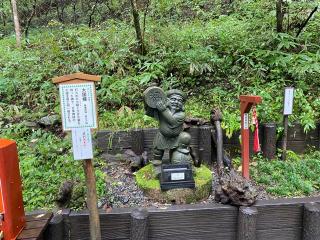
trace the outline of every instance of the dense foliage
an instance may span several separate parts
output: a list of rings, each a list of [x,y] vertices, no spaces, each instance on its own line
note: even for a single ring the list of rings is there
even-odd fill
[[[182,13],[177,10],[187,11],[183,1],[178,1],[174,4],[163,1],[161,6],[155,7],[147,21],[145,40],[147,47],[147,54],[143,56],[136,53],[134,29],[129,22],[113,19],[104,22],[93,30],[83,25],[68,27],[57,21],[49,22],[47,26],[33,31],[28,44],[22,50],[14,49],[14,38],[5,38],[1,40],[1,76],[0,95],[5,103],[4,112],[15,106],[24,111],[36,112],[40,115],[58,111],[57,92],[50,80],[54,76],[80,71],[102,75],[103,79],[98,89],[98,94],[101,113],[126,106],[132,109],[140,108],[142,91],[153,81],[167,89],[173,87],[183,88],[194,101],[203,103],[201,109],[207,106],[218,106],[224,109],[225,121],[224,128],[232,131],[239,128],[238,105],[237,99],[240,94],[256,94],[263,97],[263,104],[258,107],[259,114],[262,121],[273,121],[280,122],[283,97],[282,89],[285,85],[297,87],[296,96],[295,112],[291,120],[301,121],[306,131],[315,127],[315,122],[319,116],[320,101],[318,97],[320,64],[319,38],[318,31],[320,24],[319,15],[315,16],[300,36],[296,38],[294,32],[276,33],[274,29],[275,21],[273,4],[266,1],[242,1],[232,14],[217,16],[204,12],[204,18],[191,16],[189,21],[179,17]],[[158,11],[164,15],[174,12],[170,18],[160,17]],[[305,17],[304,11],[296,13],[300,18]],[[198,6],[206,5],[204,1],[193,5]],[[194,8],[189,10],[194,14]]]
[[[72,157],[71,144],[71,139],[68,137],[63,141],[52,133],[39,129],[34,132],[22,125],[16,125],[1,131],[1,138],[5,138],[18,140],[18,145],[20,161],[21,174],[23,181],[23,194],[25,205],[28,210],[43,208],[56,208],[55,202],[59,199],[59,189],[64,182],[69,181],[73,182],[74,186],[73,192],[73,196],[70,202],[66,202],[65,207],[71,207],[77,209],[85,207],[84,197],[86,192],[84,172],[81,165],[81,161],[74,161]],[[96,169],[97,187],[98,194],[102,197],[105,193],[104,180],[104,174],[101,169]],[[96,159],[101,166],[102,162]]]
[[[132,22],[129,1],[62,1],[64,5],[59,5],[57,1],[35,1],[21,1],[19,8],[23,30],[31,28],[22,49],[16,48],[8,1],[0,5],[1,20],[0,35],[0,134],[17,140],[19,145],[27,206],[33,208],[50,203],[53,197],[34,199],[35,192],[50,196],[64,179],[76,177],[67,169],[77,168],[80,175],[81,167],[71,161],[69,139],[62,139],[45,129],[37,131],[30,130],[23,123],[27,121],[34,121],[49,114],[60,113],[57,88],[51,83],[52,77],[81,71],[102,76],[102,82],[97,87],[101,128],[128,128],[154,125],[155,121],[143,115],[142,92],[149,85],[155,83],[166,89],[175,87],[183,89],[189,97],[186,109],[187,113],[195,117],[208,118],[210,108],[218,106],[223,110],[224,118],[223,126],[229,136],[240,127],[238,96],[242,94],[254,94],[262,96],[264,102],[257,107],[259,118],[264,122],[274,121],[278,123],[282,121],[283,90],[286,85],[296,87],[294,113],[290,118],[290,122],[297,121],[303,124],[305,132],[315,127],[320,115],[320,40],[319,36],[320,22],[320,15],[316,12],[297,38],[297,33],[310,12],[317,5],[319,1],[287,1],[284,23],[285,31],[276,32],[276,20],[275,1],[238,0],[226,5],[214,0],[180,0],[138,1],[141,24],[145,22],[144,41],[146,48],[146,55],[139,54],[135,32]],[[44,169],[33,173],[40,178],[50,176],[49,185],[37,186],[37,177],[28,177],[31,170],[38,166]],[[101,181],[98,188],[103,189]],[[83,177],[79,175],[77,181]],[[46,142],[52,143],[49,147]]]

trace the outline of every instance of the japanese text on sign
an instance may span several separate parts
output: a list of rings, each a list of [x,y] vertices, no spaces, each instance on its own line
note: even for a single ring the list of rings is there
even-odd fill
[[[181,180],[185,180],[185,176],[184,172],[180,172],[182,173],[172,173],[171,175],[171,179],[172,181]]]
[[[92,139],[91,134],[91,130],[88,128],[76,128],[72,129],[72,141],[74,160],[92,159],[93,157]]]
[[[283,113],[284,115],[288,115],[292,114],[293,105],[294,93],[294,88],[290,87],[286,87],[288,88],[285,88],[284,107],[284,111]]]
[[[249,127],[249,118],[248,113],[244,113],[243,117],[244,115],[243,129],[248,129]]]
[[[59,90],[61,103],[62,113],[62,121],[64,130],[70,130],[74,128],[97,128],[97,122],[96,105],[94,97],[94,83],[81,83],[77,84],[59,84]]]

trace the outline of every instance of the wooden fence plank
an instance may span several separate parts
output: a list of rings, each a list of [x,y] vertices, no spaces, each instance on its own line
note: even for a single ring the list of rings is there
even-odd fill
[[[153,147],[153,142],[157,132],[158,132],[158,129],[156,128],[152,128],[148,129],[144,129],[143,131],[144,133],[144,144],[145,148],[150,149],[154,148]]]
[[[299,204],[282,205],[266,206],[257,206],[258,211],[259,213],[257,221],[257,230],[275,229],[282,228],[301,228],[302,224],[303,204],[299,203]]]
[[[235,240],[237,236],[237,230],[238,208],[226,205],[216,204],[196,204],[192,205],[177,205],[171,206],[166,209],[161,209],[149,208],[149,240],[185,240],[189,239],[196,240]],[[312,197],[308,198],[281,199],[267,200],[260,200],[256,202],[254,206],[258,211],[256,226],[256,239],[261,240],[300,240],[302,237],[304,203],[313,202],[320,203],[320,197]],[[131,214],[134,209],[113,209],[111,213],[101,213],[101,226],[103,239],[112,240],[119,240],[130,239],[131,225]],[[80,213],[73,212],[69,215],[70,223],[70,238],[65,238],[72,240],[80,240],[89,239],[89,223],[88,213],[84,212]],[[316,221],[312,221],[317,225]]]
[[[176,210],[169,208],[168,210],[154,211],[150,210],[150,215],[149,219],[150,225],[149,240],[175,240],[173,239],[181,240],[191,239],[198,240],[208,240],[212,239],[221,240],[235,239],[236,233],[238,209],[234,207],[215,204],[209,204],[207,205],[201,205],[185,206],[185,208],[190,207],[187,209],[176,207]]]
[[[55,215],[51,220],[48,227],[45,232],[45,239],[48,240],[64,240],[64,227],[63,216],[61,215]]]
[[[127,149],[131,148],[131,132],[129,131],[119,131],[115,132],[107,131],[99,131],[96,136],[97,146],[100,150],[104,151],[113,150],[113,151],[118,150]]]
[[[139,154],[142,149],[142,145],[138,144],[143,137],[143,150],[148,152],[148,158],[152,158],[153,141],[158,130],[157,128],[150,128],[148,129],[142,129],[144,135],[140,134],[138,138],[133,133],[135,130],[113,132],[108,130],[98,131],[95,141],[96,146],[105,153],[113,154],[122,153],[127,149],[131,149]],[[300,124],[295,124],[289,128],[288,137],[288,149],[302,154],[308,146],[312,146],[320,148],[320,124],[317,124],[317,128],[307,133],[304,133],[303,128]],[[191,146],[196,149],[199,149],[199,143],[203,149],[204,162],[210,163],[214,156],[213,157],[214,144],[209,139],[208,134],[205,136],[207,130],[203,128],[212,128],[212,126],[205,126],[194,126],[185,130],[190,133],[192,137],[191,142]],[[231,138],[227,138],[224,130],[223,142],[224,140],[224,149],[231,152],[230,157],[238,155],[240,147],[239,132],[235,132]],[[262,149],[271,149],[265,145],[270,145],[269,136],[264,133],[264,126],[260,124],[259,133],[260,141]],[[253,135],[251,131],[250,138],[250,154],[253,155]],[[282,144],[281,139],[277,141],[277,148],[281,147]],[[139,141],[133,141],[139,138]],[[273,148],[271,152],[275,152]]]
[[[124,213],[122,214],[101,214],[100,216],[101,230],[103,239],[110,240],[126,240],[130,239],[130,213]],[[78,214],[72,212],[69,217],[70,221],[70,240],[85,240],[89,239],[90,234],[89,227],[89,218],[88,213],[78,215]]]
[[[301,228],[280,228],[278,229],[271,229],[261,230],[257,230],[257,240],[301,240]]]
[[[256,240],[256,227],[258,211],[256,207],[240,207],[239,209],[238,222],[237,236],[237,240]]]
[[[135,129],[131,131],[131,135],[130,144],[131,150],[138,155],[141,155],[144,151],[144,134],[143,129]]]
[[[146,209],[138,208],[140,209],[133,210],[131,214],[131,231],[130,240],[148,240],[149,232],[149,224],[148,220],[149,214],[147,210]]]
[[[306,203],[304,206],[303,225],[303,240],[320,240],[320,203]]]
[[[26,216],[26,222],[27,228],[23,229],[23,230],[19,235],[16,240],[22,240],[35,239],[39,240],[43,238],[43,234],[53,214],[50,212],[42,213],[44,212],[38,212],[40,213],[36,213],[29,215]]]
[[[202,159],[203,163],[210,164],[212,163],[212,139],[211,134],[212,126],[200,126],[199,129],[199,149],[202,148],[203,150],[200,157]]]
[[[276,156],[277,140],[276,125],[275,123],[271,123],[269,124],[264,124],[263,126],[264,128],[263,129],[262,148],[263,156],[269,159],[274,159]]]

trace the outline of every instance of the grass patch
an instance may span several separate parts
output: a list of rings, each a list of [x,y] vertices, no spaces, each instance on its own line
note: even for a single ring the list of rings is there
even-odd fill
[[[278,159],[272,161],[260,158],[256,159],[256,164],[252,165],[251,170],[251,176],[258,184],[262,184],[271,195],[283,197],[303,196],[307,196],[318,193],[320,189],[320,151],[315,151],[309,154],[299,156],[291,152],[289,152],[287,161],[282,161]]]

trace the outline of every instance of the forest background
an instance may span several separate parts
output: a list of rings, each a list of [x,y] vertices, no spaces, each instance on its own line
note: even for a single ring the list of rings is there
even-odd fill
[[[31,0],[9,1],[1,0],[0,8],[0,136],[15,139],[18,143],[24,188],[24,199],[28,209],[53,206],[60,184],[69,179],[77,183],[83,182],[80,163],[72,161],[70,137],[62,133],[56,118],[51,125],[38,125],[41,118],[60,114],[57,88],[50,82],[53,77],[80,71],[102,76],[102,81],[97,87],[97,94],[101,129],[123,129],[155,126],[156,122],[144,115],[142,94],[144,89],[152,84],[156,84],[167,90],[175,87],[184,90],[189,97],[186,108],[188,116],[208,119],[211,107],[221,107],[224,118],[222,126],[229,137],[240,128],[239,95],[244,94],[260,95],[264,102],[256,108],[261,122],[282,122],[283,90],[285,86],[295,86],[294,114],[290,116],[290,122],[300,122],[306,132],[315,128],[320,115],[320,16],[318,10],[319,1],[265,0],[88,0]],[[266,177],[261,180],[257,173],[258,182],[275,186],[269,189],[271,193],[282,196],[309,194],[319,189],[320,162],[315,160],[307,169],[295,161],[294,170],[301,166],[301,174],[315,173],[311,178],[291,176],[293,185],[284,186],[288,177],[284,177],[283,182],[275,185],[275,179]],[[104,184],[103,161],[97,160],[98,191],[101,196],[107,194]],[[15,2],[21,30],[21,43],[17,45],[14,29],[12,6]],[[83,207],[84,185],[78,183],[72,207],[79,208]],[[284,165],[274,169],[279,179],[288,168]],[[312,153],[311,159],[320,159],[320,153]],[[264,167],[275,168],[264,163]],[[278,133],[282,130],[280,123]]]

